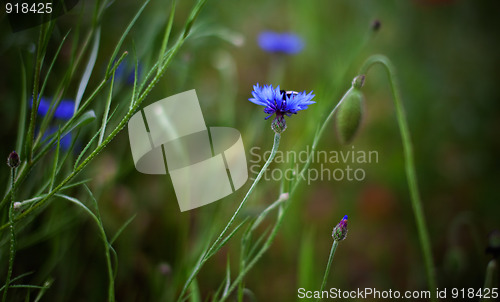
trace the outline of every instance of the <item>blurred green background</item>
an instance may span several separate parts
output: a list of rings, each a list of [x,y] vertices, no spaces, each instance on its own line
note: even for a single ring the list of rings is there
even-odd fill
[[[193,34],[143,106],[177,93],[196,88],[207,125],[235,127],[242,133],[248,161],[253,160],[249,150],[256,145],[263,152],[271,148],[273,134],[261,108],[247,101],[255,83],[279,85],[288,90],[314,90],[316,103],[288,120],[288,130],[283,134],[280,149],[300,151],[311,145],[314,131],[347,89],[364,60],[372,54],[380,53],[389,56],[396,68],[414,146],[417,172],[440,288],[482,287],[489,256],[485,254],[489,232],[500,227],[498,186],[500,182],[500,109],[498,87],[500,7],[497,1],[436,0],[416,1],[236,1],[208,1],[196,23]],[[303,183],[272,247],[245,279],[245,286],[261,301],[296,301],[298,288],[319,289],[332,240],[331,230],[345,214],[349,215],[349,235],[339,244],[327,286],[348,290],[371,287],[381,290],[421,290],[426,288],[425,273],[405,176],[402,148],[387,77],[381,68],[374,68],[367,76],[364,91],[366,102],[363,125],[353,145],[355,150],[378,151],[379,163],[349,165],[366,170],[364,181],[318,181]],[[92,178],[91,188],[98,198],[105,229],[112,235],[131,215],[138,215],[115,243],[119,263],[116,281],[117,301],[171,301],[176,297],[201,249],[225,224],[250,186],[250,181],[236,193],[202,208],[180,213],[169,176],[142,175],[134,169],[126,129],[94,161],[79,178]],[[18,250],[13,276],[34,270],[27,280],[38,285],[50,277],[55,281],[43,298],[47,301],[101,301],[105,299],[107,280],[101,242],[95,226],[80,209],[56,199],[35,219],[18,233]],[[21,56],[26,66],[29,96],[33,80],[33,53],[39,32],[35,28],[12,34],[4,14],[1,19],[0,82],[1,153],[6,157],[15,146],[21,95]],[[157,56],[170,7],[170,1],[151,1],[122,48],[131,52],[135,44],[139,61],[146,71]],[[136,1],[116,1],[107,9],[103,23],[101,47],[89,86],[95,87],[102,78],[107,62],[119,37],[140,6]],[[236,273],[239,243],[238,236],[204,267],[197,281],[203,297],[209,299],[224,278],[227,256],[231,256],[231,268]],[[257,36],[263,30],[292,31],[305,40],[305,50],[294,56],[278,56],[264,52],[257,44]],[[92,1],[81,1],[70,13],[59,18],[48,48],[48,54],[51,59],[65,33],[80,20],[82,28],[90,24]],[[246,207],[244,215],[252,215],[278,198],[280,182],[263,180]],[[55,66],[46,91],[48,97],[59,83],[76,37],[70,35]],[[18,190],[19,199],[27,198],[41,180],[46,164],[40,163]],[[319,145],[320,150],[350,151],[353,147],[339,145],[333,123]],[[180,1],[172,32],[177,35],[194,1]],[[132,87],[123,82],[115,88],[113,105],[126,104]],[[73,160],[100,124],[94,121],[80,133]],[[103,111],[105,92],[92,108],[98,113]],[[3,166],[0,180],[7,185],[9,168]],[[74,99],[78,87],[76,82],[64,97]],[[382,27],[374,33],[370,25],[378,18]],[[7,251],[7,232],[3,232],[2,251]],[[288,168],[287,164],[272,163],[271,169]],[[6,255],[2,253],[1,275],[6,269]],[[73,196],[84,196],[83,191],[74,189]],[[18,297],[24,297],[26,291],[16,290]],[[342,163],[329,168],[346,168]]]

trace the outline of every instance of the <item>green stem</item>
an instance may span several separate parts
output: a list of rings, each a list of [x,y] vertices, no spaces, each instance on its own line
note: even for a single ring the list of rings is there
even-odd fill
[[[335,106],[329,114],[316,134],[312,144],[311,151],[308,156],[307,160],[305,164],[299,173],[300,175],[294,183],[290,191],[291,196],[293,194],[302,180],[305,179],[305,174],[309,167],[318,145],[319,141],[327,127],[330,121],[333,117],[340,106],[349,94],[353,88],[352,85],[346,92],[341,99]]]
[[[412,206],[416,222],[420,242],[425,263],[428,284],[429,290],[434,290],[436,287],[435,270],[431,250],[431,246],[420,197],[417,182],[412,144],[409,129],[401,100],[401,95],[396,80],[394,67],[388,58],[382,55],[374,55],[367,59],[361,69],[360,74],[366,74],[373,65],[378,64],[384,66],[388,76],[394,100],[395,108],[404,150],[405,166],[406,173],[411,199]],[[431,300],[435,301],[437,300],[434,296]]]
[[[13,213],[14,207],[14,203],[15,181],[15,168],[11,168],[11,191],[10,189],[11,195],[11,203],[9,209],[9,217],[10,239],[10,249],[9,262],[7,274],[3,296],[2,301],[5,302],[7,298],[7,294],[11,279],[13,269],[13,265],[15,256],[15,241],[14,220]]]
[[[268,159],[260,171],[258,175],[252,184],[249,190],[246,194],[242,201],[225,227],[218,237],[208,250],[203,257],[201,261],[195,268],[190,276],[186,282],[183,288],[179,297],[178,301],[182,301],[182,298],[185,294],[190,285],[200,270],[203,265],[213,254],[219,246],[220,241],[221,242],[228,231],[244,205],[267,169],[273,160],[275,156],[279,146],[281,135],[276,133],[274,137],[274,141],[271,153]]]
[[[114,288],[114,279],[113,270],[111,262],[110,251],[110,245],[108,241],[101,221],[98,221],[99,227],[100,232],[105,246],[105,252],[106,262],[108,274],[109,283],[108,284],[108,300],[109,302],[113,302],[115,301]]]
[[[336,251],[338,245],[338,241],[336,240],[334,240],[332,245],[330,253],[329,258],[325,272],[320,290],[321,293],[324,289],[325,288],[328,277],[330,271],[331,265],[333,261],[334,255]],[[319,301],[322,299],[320,298],[319,298],[315,301]]]
[[[277,221],[271,233],[266,241],[258,252],[252,260],[248,262],[248,264],[243,268],[238,276],[234,281],[227,292],[225,296],[223,296],[219,302],[225,301],[235,289],[242,281],[244,277],[270,247],[274,239],[275,238],[283,220],[282,219],[288,207],[289,203],[285,203],[280,205]]]

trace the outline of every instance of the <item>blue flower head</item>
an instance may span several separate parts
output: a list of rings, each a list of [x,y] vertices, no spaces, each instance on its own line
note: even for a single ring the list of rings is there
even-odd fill
[[[62,99],[54,112],[54,118],[65,120],[69,119],[74,115],[75,101],[68,99]],[[41,97],[39,101],[38,112],[39,116],[45,116],[49,111],[52,100],[53,99],[49,98]],[[33,99],[32,97],[30,104],[31,108],[33,105]]]
[[[276,131],[275,126],[282,128],[280,132],[284,131],[286,128],[286,124],[284,118],[285,115],[290,117],[293,114],[297,114],[297,112],[309,108],[307,106],[316,102],[310,100],[315,96],[312,91],[308,94],[304,91],[299,93],[294,91],[288,91],[280,90],[279,85],[275,90],[272,85],[265,85],[262,87],[258,84],[253,86],[252,94],[254,96],[248,100],[258,105],[264,106],[264,112],[269,115],[264,119],[268,119],[275,114],[277,114],[273,122],[273,130]]]
[[[304,45],[302,38],[297,35],[293,33],[280,33],[269,31],[264,31],[259,34],[258,39],[258,43],[261,48],[266,51],[272,53],[293,54],[297,54],[303,49]]]

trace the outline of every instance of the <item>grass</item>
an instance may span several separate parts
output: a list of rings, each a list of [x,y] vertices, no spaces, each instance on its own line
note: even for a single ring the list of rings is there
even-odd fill
[[[297,298],[297,287],[321,291],[329,286],[345,289],[368,284],[374,288],[417,289],[443,287],[494,287],[495,262],[482,255],[481,234],[496,225],[497,204],[481,200],[494,200],[493,178],[477,176],[492,166],[487,139],[470,139],[479,146],[474,154],[463,151],[459,135],[450,130],[451,118],[462,111],[443,100],[452,99],[439,89],[438,81],[448,81],[437,72],[448,69],[425,65],[419,55],[435,42],[430,34],[424,35],[429,41],[418,48],[404,38],[425,31],[426,24],[415,30],[406,13],[420,20],[432,13],[422,12],[411,4],[374,4],[358,1],[330,3],[323,8],[299,1],[273,3],[238,3],[201,1],[146,1],[141,4],[101,0],[93,4],[81,4],[67,15],[18,34],[5,33],[6,55],[0,57],[8,75],[0,92],[6,129],[2,131],[5,147],[20,153],[22,164],[0,176],[7,188],[0,204],[0,272],[5,279],[1,288],[3,301],[66,301],[78,298],[90,301],[248,301],[289,301]],[[257,164],[247,152],[247,163],[258,166],[252,182],[220,201],[186,213],[179,213],[171,181],[162,177],[143,175],[134,170],[124,128],[138,109],[167,96],[196,87],[207,125],[233,126],[241,131],[246,151],[257,146],[268,156]],[[316,150],[352,150],[339,144],[332,129],[338,108],[353,89],[349,80],[358,74],[365,74],[366,118],[355,141],[356,150],[379,150],[381,164],[354,166],[365,169],[367,178],[361,182],[307,181],[309,170],[324,167],[313,158]],[[256,83],[280,85],[287,90],[314,90],[316,104],[287,120],[288,130],[275,136],[260,109],[247,101],[252,85]],[[259,50],[253,38],[261,30],[297,31],[306,41],[304,52],[294,56],[270,55]],[[349,213],[350,236],[337,251],[337,240],[331,245],[330,233],[336,217]],[[451,243],[445,243],[448,223],[468,210],[472,236],[454,224]],[[67,97],[75,100],[74,114],[66,120],[55,119],[55,108]],[[494,103],[466,103],[463,108],[490,109],[480,116],[494,129]],[[304,160],[284,163],[275,157],[279,146],[280,152],[310,150]],[[459,10],[431,15],[431,29],[452,27],[439,22],[458,15]],[[272,182],[263,176],[292,167],[295,172],[291,178]],[[42,97],[51,97],[51,107],[46,115],[37,114]],[[117,68],[122,63],[132,75],[134,83],[126,83]],[[383,19],[381,28],[376,32],[369,26],[375,17]],[[464,172],[459,169],[481,159],[486,161]],[[449,73],[450,81],[459,81],[470,76]],[[476,133],[472,120],[476,115],[469,114],[471,126],[462,133]],[[65,147],[61,140],[71,134],[71,146]],[[448,53],[436,51],[436,55],[445,63]],[[469,37],[464,31],[460,39],[479,40],[482,36]],[[424,92],[440,93],[432,102]],[[386,74],[372,67],[382,65]],[[459,90],[464,85],[446,84]],[[326,167],[345,168],[341,163]],[[394,108],[384,101],[394,99]],[[390,89],[384,89],[388,75]],[[480,91],[489,91],[484,83]]]

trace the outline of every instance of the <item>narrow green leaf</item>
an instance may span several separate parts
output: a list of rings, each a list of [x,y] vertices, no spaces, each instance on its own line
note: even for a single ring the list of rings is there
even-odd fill
[[[133,42],[132,40],[133,46],[133,52],[135,65],[134,74],[134,82],[131,100],[129,108],[129,112],[133,107],[137,98],[136,92],[137,88],[138,76],[138,62],[136,49],[134,40]]]
[[[44,82],[43,83],[40,89],[40,93],[39,91],[40,96],[43,96],[47,83],[54,65],[64,44],[66,39],[71,31],[71,29],[70,29],[63,38],[59,44],[59,46],[53,58],[45,76]],[[48,116],[48,115],[49,114],[45,115]]]
[[[21,106],[20,105],[19,119],[16,149],[18,153],[22,156],[25,154],[22,149],[24,141],[26,122],[27,114],[26,116],[27,110],[27,102],[28,102],[26,90],[27,90],[26,68],[22,56],[20,56],[21,64],[21,98],[20,102]]]
[[[38,289],[42,289],[47,287],[43,286],[32,285],[18,284],[14,284],[16,285],[11,285],[8,287],[13,288],[23,288]]]
[[[111,104],[112,99],[114,82],[115,76],[115,72],[113,72],[109,91],[108,97],[106,102],[105,109],[103,114],[102,123],[98,144],[99,145],[101,144],[104,138],[106,128],[108,119],[108,116]]]
[[[66,195],[57,193],[55,196],[62,198],[73,203],[77,205],[87,212],[99,225],[99,220],[95,214],[86,206],[83,203],[77,199],[73,197]]]
[[[16,281],[22,279],[22,278],[27,276],[33,274],[33,272],[26,272],[28,273],[24,273],[11,279],[11,283]],[[0,292],[4,290],[5,286],[4,284],[0,289]]]
[[[130,223],[134,220],[137,215],[138,214],[135,214],[127,220],[119,229],[111,239],[109,242],[109,243],[111,246],[114,242],[120,235]]]
[[[211,257],[221,249],[236,233],[244,224],[248,221],[249,217],[246,217],[239,225],[235,227],[233,231],[222,240],[218,245],[207,257],[207,259]]]
[[[228,293],[229,288],[231,283],[230,270],[230,259],[228,254],[227,258],[226,273],[226,283],[224,289],[224,291],[222,297],[225,297]]]
[[[247,261],[250,259],[252,259],[262,242],[267,236],[270,232],[272,228],[270,227],[272,226],[268,226],[266,229],[259,237],[252,246],[252,249],[248,252],[246,260]]]
[[[190,16],[189,16],[185,26],[184,31],[182,38],[183,39],[187,38],[195,21],[201,11],[201,8],[206,4],[206,0],[199,0],[191,12]]]
[[[41,289],[34,301],[35,302],[39,302],[42,298],[45,293],[51,286],[53,282],[53,279],[48,279],[44,284],[44,288]]]
[[[163,58],[165,53],[166,47],[168,43],[170,35],[174,17],[175,12],[176,0],[172,0],[172,4],[169,17],[165,31],[160,51],[159,56],[158,62],[160,63],[159,65],[157,74],[161,73],[161,68],[159,67],[163,65]]]
[[[98,27],[95,34],[94,38],[93,45],[86,67],[78,88],[77,94],[75,100],[75,105],[74,112],[76,113],[78,109],[89,81],[96,62],[100,43],[101,31],[100,27]]]
[[[83,157],[90,148],[94,141],[97,139],[101,132],[98,130],[84,148],[80,153],[75,162],[73,169],[75,170],[80,162],[83,158]],[[107,121],[109,124],[109,122],[116,112],[117,108],[118,110],[118,105],[109,117]]]
[[[61,136],[60,135],[60,128],[58,131],[57,141],[56,150],[54,157],[53,164],[53,166],[50,181],[49,191],[52,191],[57,173],[57,167],[59,159],[60,147]]]
[[[81,117],[76,120],[74,124],[69,127],[70,128],[66,130],[62,136],[64,136],[68,134],[70,132],[77,128],[79,128],[95,120],[96,118],[95,112],[92,110],[85,112]]]
[[[129,32],[149,2],[151,0],[146,0],[132,20],[127,27],[123,33],[119,41],[116,46],[112,55],[109,61],[108,66],[106,70],[106,76],[110,75],[110,70],[113,63],[118,53],[120,48]]]
[[[201,302],[201,296],[197,280],[195,278],[191,284],[190,289],[191,293],[191,297],[190,301],[193,302]]]

